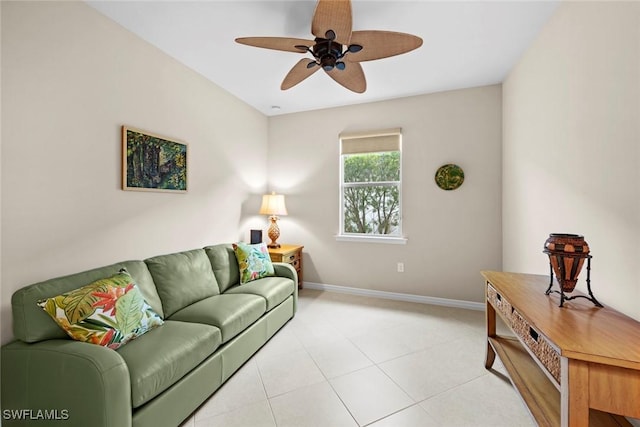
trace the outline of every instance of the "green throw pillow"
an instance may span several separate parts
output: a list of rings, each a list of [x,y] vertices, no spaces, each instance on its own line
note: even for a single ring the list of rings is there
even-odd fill
[[[41,300],[37,303],[73,339],[115,349],[150,330],[163,324],[162,318],[148,305],[139,289],[129,274],[125,269],[121,269],[119,273],[105,279],[101,279],[75,290],[50,298]]]
[[[274,276],[274,269],[267,247],[265,243],[251,245],[243,243],[232,244],[238,262],[240,273],[240,283],[244,284],[257,279],[267,276]]]

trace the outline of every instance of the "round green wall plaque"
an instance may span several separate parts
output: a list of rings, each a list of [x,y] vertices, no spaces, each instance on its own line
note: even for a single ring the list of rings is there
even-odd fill
[[[440,167],[437,171],[435,175],[435,181],[438,186],[439,187],[444,190],[455,190],[463,184],[464,180],[464,173],[462,169],[458,165],[452,164],[447,164]]]

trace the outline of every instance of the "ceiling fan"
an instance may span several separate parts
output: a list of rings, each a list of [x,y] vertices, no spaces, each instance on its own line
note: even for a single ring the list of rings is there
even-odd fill
[[[285,77],[281,85],[281,90],[286,90],[298,84],[321,68],[333,79],[346,88],[358,93],[363,93],[366,89],[366,80],[360,62],[385,58],[405,53],[420,47],[423,42],[421,38],[410,34],[388,31],[369,30],[363,31],[352,31],[352,12],[350,0],[318,0],[312,20],[311,33],[315,36],[315,40],[279,37],[251,37],[235,38],[236,42],[250,46],[312,55],[313,59],[307,57],[298,61]]]

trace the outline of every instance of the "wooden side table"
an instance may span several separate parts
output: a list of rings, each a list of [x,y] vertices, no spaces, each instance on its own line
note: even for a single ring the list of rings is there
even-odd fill
[[[298,286],[300,290],[303,286],[302,252],[303,246],[297,245],[281,244],[281,247],[277,248],[268,248],[270,256],[272,262],[282,262],[287,263],[293,266],[297,273],[298,279]]]

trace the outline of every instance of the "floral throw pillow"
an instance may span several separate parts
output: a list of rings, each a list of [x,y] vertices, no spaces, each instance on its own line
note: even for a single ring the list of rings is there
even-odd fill
[[[127,271],[123,268],[120,272],[108,278],[101,279],[75,290],[50,298],[41,300],[37,303],[73,339],[115,349],[150,330],[163,324],[162,318],[148,305],[139,289]]]
[[[270,276],[274,275],[274,268],[269,255],[267,247],[265,243],[251,245],[243,243],[232,244],[238,262],[240,273],[240,283],[244,284],[249,282],[266,276]]]

